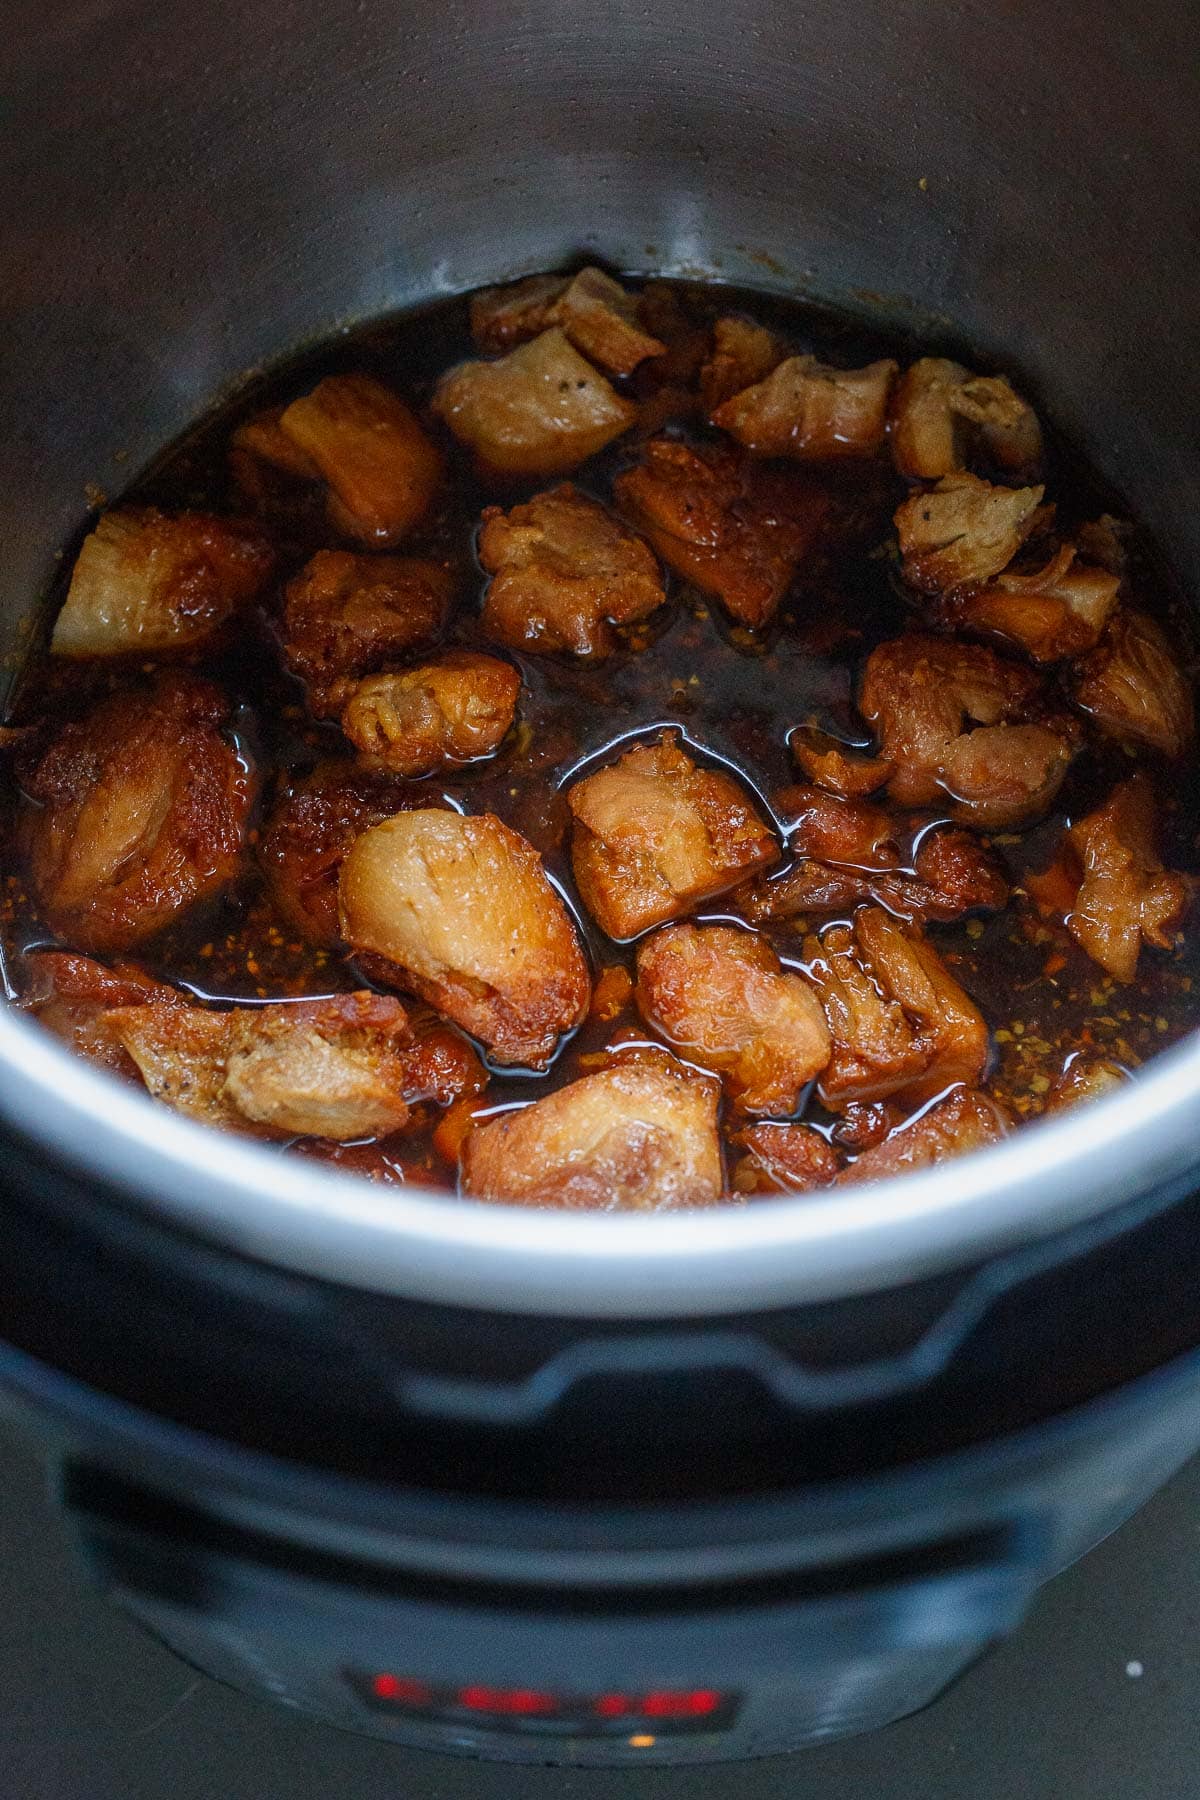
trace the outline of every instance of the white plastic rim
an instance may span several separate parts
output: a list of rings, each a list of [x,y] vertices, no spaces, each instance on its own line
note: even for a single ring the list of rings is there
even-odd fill
[[[474,1202],[415,1188],[383,1186],[189,1122],[77,1057],[12,1008],[0,1007],[0,1113],[56,1159],[168,1219],[242,1253],[294,1270],[378,1292],[481,1309],[601,1317],[700,1316],[819,1301],[891,1287],[1043,1236],[1101,1213],[1200,1166],[1200,1034],[1167,1051],[1115,1095],[1020,1129],[998,1146],[918,1175],[808,1196],[675,1214],[577,1214]]]

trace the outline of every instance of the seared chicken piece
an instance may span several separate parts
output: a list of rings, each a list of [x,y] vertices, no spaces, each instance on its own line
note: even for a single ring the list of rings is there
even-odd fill
[[[973,910],[1000,910],[1008,899],[1008,885],[995,854],[969,832],[940,825],[920,814],[901,822],[865,800],[849,801],[810,786],[781,791],[774,804],[788,825],[788,843],[797,860],[781,874],[760,879],[739,890],[735,900],[744,917],[755,923],[812,913],[847,912],[864,901],[874,901],[892,913],[914,921],[951,920]]]
[[[859,705],[880,736],[881,754],[896,766],[888,784],[892,798],[905,805],[922,805],[948,795],[956,818],[988,827],[1025,822],[1047,809],[1065,776],[1078,734],[1074,721],[1050,708],[1036,673],[983,647],[911,633],[878,646],[868,660]]]
[[[882,443],[886,429],[888,398],[897,363],[886,359],[858,369],[844,370],[827,366],[811,355],[787,357],[762,381],[725,400],[712,414],[713,423],[730,433],[737,441],[756,454],[819,461],[875,455]]]
[[[712,1204],[720,1199],[723,1185],[721,1153],[717,1130],[718,1082],[664,1060],[660,1065],[625,1061],[577,1081],[523,1109],[475,1125],[462,1144],[461,1179],[463,1192],[478,1199],[599,1211],[634,1210],[647,1211]]]
[[[367,763],[411,778],[492,755],[512,725],[522,681],[512,664],[474,651],[452,650],[404,672],[369,675],[353,689],[342,713],[342,728]]]
[[[676,734],[668,732],[653,745],[638,745],[610,766],[574,784],[566,794],[574,818],[573,867],[581,895],[590,913],[611,938],[627,939],[678,916],[778,859],[776,839],[735,782],[723,772],[699,768],[681,748]]]
[[[122,949],[153,935],[196,903],[216,896],[236,873],[256,784],[246,760],[227,734],[231,710],[222,692],[209,681],[182,674],[159,677],[151,687],[113,693],[82,720],[64,726],[22,782],[38,809],[24,812],[19,829],[34,894],[49,925],[76,947],[101,952]]]
[[[330,489],[329,512],[336,530],[372,547],[387,548],[399,542],[428,511],[441,484],[445,460],[408,406],[395,393],[367,374],[328,376],[309,394],[291,403],[279,417],[280,430],[310,459]]]
[[[105,1023],[136,1064],[151,1095],[178,1110],[214,1127],[256,1127],[271,1137],[313,1136],[341,1141],[385,1135],[403,1128],[410,1114],[409,1056],[414,1037],[404,1008],[397,1000],[364,991],[317,1000],[215,1011],[155,1003],[118,1008],[105,1015]]]
[[[453,592],[454,578],[443,565],[422,559],[321,550],[287,586],[282,634],[284,655],[290,669],[305,682],[311,711],[318,716],[336,716],[358,679],[413,650],[430,644],[440,631]]]
[[[1006,1137],[1012,1121],[1005,1109],[984,1093],[960,1087],[944,1099],[892,1131],[882,1142],[864,1152],[838,1174],[838,1184],[883,1180],[944,1162],[991,1146]]]
[[[974,452],[982,450],[994,464],[1008,471],[1023,472],[1038,464],[1042,447],[1041,431],[1034,410],[1015,392],[1005,377],[978,377],[958,363],[942,358],[921,358],[908,369],[897,388],[890,422],[893,454],[899,473],[914,479],[937,480],[963,468]]]
[[[783,352],[774,335],[764,327],[736,315],[717,319],[713,328],[711,349],[700,371],[700,387],[706,411],[711,415],[725,401],[764,380],[782,359]]]
[[[27,977],[19,1004],[76,1053],[124,1075],[136,1072],[118,1038],[105,1023],[104,1015],[113,1008],[144,1005],[153,1002],[164,1005],[183,1004],[183,997],[170,987],[157,982],[130,965],[110,969],[90,958],[69,952],[41,951],[29,955],[26,961]]]
[[[722,446],[692,447],[661,436],[646,443],[641,463],[615,478],[614,493],[620,507],[673,569],[704,592],[716,596],[735,619],[755,630],[762,627],[773,615],[822,526],[829,505],[825,494],[796,473],[763,467]]]
[[[1044,492],[1044,486],[1013,488],[995,486],[968,473],[956,473],[941,479],[933,490],[914,493],[895,512],[904,579],[926,593],[947,593],[984,583],[1007,567],[1032,529]]]
[[[628,375],[646,358],[663,354],[667,346],[640,326],[637,300],[602,270],[588,266],[572,277],[535,276],[506,287],[490,289],[472,297],[470,310],[472,333],[481,351],[506,350],[543,332],[547,327],[560,326],[571,343],[589,360],[618,375]]]
[[[357,837],[342,866],[339,885],[342,936],[357,950],[386,961],[397,984],[411,990],[487,1044],[497,1062],[539,1068],[549,1065],[560,1035],[575,1028],[585,1016],[591,991],[586,963],[568,914],[530,843],[493,816],[465,817],[450,811],[422,810],[397,815]]]
[[[763,1192],[798,1193],[828,1185],[835,1180],[841,1166],[837,1151],[820,1133],[807,1125],[758,1122],[733,1134],[733,1141],[748,1153],[735,1171],[734,1188],[743,1193]]]
[[[516,282],[479,291],[471,296],[469,310],[472,336],[479,350],[486,354],[504,352],[538,335],[554,323],[553,310],[569,284],[569,277],[557,275],[534,275]]]
[[[424,788],[409,788],[401,779],[346,761],[334,760],[320,764],[282,790],[272,806],[257,846],[258,858],[266,876],[275,905],[306,941],[321,947],[332,947],[340,937],[337,886],[341,863],[357,835],[409,806],[427,806],[430,798]]]
[[[1041,911],[1059,915],[1074,938],[1094,961],[1121,982],[1132,982],[1143,942],[1169,950],[1193,896],[1193,882],[1183,874],[1165,871],[1156,848],[1157,826],[1154,792],[1144,773],[1119,784],[1100,808],[1077,822],[1067,832],[1056,863],[1043,875],[1028,876],[1026,886]]]
[[[1016,642],[1038,663],[1076,655],[1093,647],[1117,604],[1121,576],[1105,569],[1078,562],[1075,546],[1063,545],[1041,570],[1023,575],[1005,571],[984,588],[951,598],[946,610],[950,622]]]
[[[213,638],[230,619],[260,593],[272,572],[274,557],[267,540],[255,528],[192,511],[170,517],[153,508],[128,508],[105,514],[82,544],[50,644],[54,655],[81,658],[191,650]]]
[[[852,926],[836,925],[804,941],[805,962],[824,1009],[833,1042],[832,1058],[818,1084],[821,1102],[835,1112],[851,1101],[866,1101],[895,1096],[914,1106],[956,1082],[977,1083],[988,1055],[987,1027],[978,1011],[919,929],[905,928],[879,908],[870,905],[856,912]]]
[[[495,640],[517,649],[559,651],[600,658],[618,645],[613,626],[642,619],[661,605],[665,597],[660,569],[646,544],[594,501],[566,483],[504,513],[498,506],[485,509],[478,544],[480,562],[491,576],[482,613],[482,628]]]
[[[683,1056],[723,1076],[728,1092],[743,1112],[784,1115],[795,1111],[802,1088],[827,1064],[831,1041],[819,1003],[801,976],[784,971],[773,949],[762,939],[731,926],[675,924],[653,934],[638,949],[636,998],[643,1016]]]
[[[483,474],[501,477],[537,477],[567,473],[630,427],[637,417],[637,406],[619,396],[604,377],[574,349],[560,328],[553,327],[494,362],[464,362],[441,379],[432,404],[455,435],[472,449]]]
[[[1127,744],[1144,744],[1168,757],[1179,758],[1190,745],[1194,732],[1194,704],[1192,688],[1175,651],[1156,620],[1141,612],[1122,610],[1111,620],[1098,647],[1080,661],[1074,699],[1105,735]]]
[[[1046,1111],[1053,1112],[1101,1099],[1126,1085],[1131,1078],[1129,1072],[1118,1063],[1076,1053],[1051,1087],[1045,1103]]]
[[[246,420],[233,432],[230,442],[231,465],[240,479],[240,484],[254,490],[257,483],[250,470],[255,462],[264,463],[297,481],[316,481],[320,479],[320,470],[312,458],[284,429],[281,422],[286,409],[281,406],[265,409]]]
[[[885,784],[895,770],[888,760],[852,752],[849,747],[812,726],[801,726],[789,737],[789,748],[809,780],[833,794],[850,799],[866,797]]]

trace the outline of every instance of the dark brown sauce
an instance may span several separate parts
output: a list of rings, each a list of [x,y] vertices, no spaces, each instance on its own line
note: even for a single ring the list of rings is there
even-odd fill
[[[850,744],[871,742],[853,699],[869,650],[912,622],[886,550],[903,484],[881,463],[855,467],[837,478],[861,525],[857,548],[807,566],[769,632],[760,641],[730,626],[718,607],[670,576],[667,605],[610,659],[593,665],[562,657],[512,654],[523,680],[518,726],[497,757],[477,767],[413,785],[470,813],[493,812],[531,839],[572,910],[595,972],[634,957],[598,932],[574,897],[563,786],[586,765],[662,725],[676,725],[704,760],[725,762],[772,816],[771,796],[799,778],[786,743],[798,723],[813,722]],[[1060,930],[1046,925],[1018,898],[999,916],[930,927],[930,935],[993,1029],[994,1056],[986,1087],[1023,1116],[1036,1115],[1054,1078],[1079,1050],[1091,1049],[1132,1068],[1189,1030],[1197,1016],[1192,984],[1200,979],[1200,934],[1189,933],[1171,954],[1143,950],[1135,984],[1115,984]],[[124,502],[244,513],[227,467],[229,434],[242,417],[300,393],[326,374],[366,369],[422,409],[440,372],[473,353],[465,301],[457,300],[355,332],[287,362],[202,423],[122,495]],[[252,855],[236,888],[210,909],[137,948],[136,959],[148,972],[211,1002],[254,1002],[334,992],[367,985],[348,954],[312,950],[277,914]],[[237,701],[247,753],[278,782],[348,748],[337,728],[308,718],[300,684],[282,669],[267,603],[225,651],[200,664]],[[461,447],[439,429],[453,472],[439,511],[403,542],[403,554],[451,557],[464,575],[446,641],[494,650],[476,626],[483,578],[473,550],[480,511],[498,499],[508,506],[548,485],[544,480],[481,488]],[[674,284],[680,303],[699,322],[737,310],[771,325],[794,346],[843,363],[962,347],[914,345],[806,307],[724,288]],[[1029,830],[992,837],[1018,889],[1027,870],[1046,867],[1064,823],[1092,808],[1132,766],[1123,751],[1092,748],[1075,763],[1052,816]],[[129,679],[129,669],[56,662],[41,653],[23,671],[10,720],[79,716],[104,691]],[[520,1104],[579,1076],[622,1028],[651,1037],[631,1004],[616,1019],[588,1019],[544,1075],[492,1069],[488,1110]],[[302,1150],[378,1178],[454,1186],[454,1169],[437,1155],[427,1129],[363,1147],[307,1143]],[[1047,483],[1065,526],[1122,508],[1076,456],[1051,440]],[[1173,771],[1157,783],[1163,814],[1163,853],[1168,868],[1198,869],[1200,814],[1196,784]],[[272,520],[280,559],[274,598],[314,551],[333,540],[316,492]],[[27,898],[18,872],[8,873],[1,925],[9,991],[20,991],[23,954],[54,941]],[[1142,605],[1169,618],[1176,641],[1185,644],[1181,613],[1165,571],[1135,539],[1134,583]],[[637,457],[637,434],[587,462],[572,479],[607,501],[613,476]],[[797,964],[805,920],[766,928],[782,959]],[[821,1128],[829,1124],[814,1100],[802,1115]],[[719,901],[696,918],[724,918]],[[646,374],[624,385],[645,392]]]

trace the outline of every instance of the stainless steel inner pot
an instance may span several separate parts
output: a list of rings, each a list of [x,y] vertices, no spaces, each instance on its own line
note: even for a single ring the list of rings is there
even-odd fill
[[[56,9],[10,8],[5,56],[0,374],[0,619],[9,670],[17,663],[38,595],[98,489],[110,494],[241,376],[288,349],[374,314],[554,265],[584,250],[625,269],[707,275],[821,298],[963,337],[1018,371],[1055,421],[1090,453],[1200,594],[1200,508],[1197,501],[1200,68],[1195,24],[1170,0],[1014,0],[1003,8],[977,0],[799,0],[446,0],[203,0],[185,12],[139,0],[75,0]],[[1018,1134],[996,1150],[897,1184],[689,1217],[584,1217],[522,1212],[374,1188],[192,1126],[85,1067],[9,1009],[0,1008],[0,1109],[14,1127],[145,1204],[263,1257],[385,1291],[518,1309],[607,1314],[727,1311],[869,1290],[1061,1227],[1200,1166],[1200,1039],[1166,1054],[1120,1097]]]

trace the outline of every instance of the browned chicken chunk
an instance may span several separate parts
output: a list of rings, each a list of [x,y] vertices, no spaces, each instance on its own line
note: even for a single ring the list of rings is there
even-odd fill
[[[775,799],[776,810],[788,824],[789,846],[797,860],[779,875],[761,878],[739,890],[735,900],[742,914],[754,924],[812,913],[846,912],[865,901],[874,901],[892,913],[913,921],[951,920],[973,910],[1000,910],[1008,900],[1008,885],[996,855],[969,832],[933,823],[926,814],[898,820],[865,800],[850,801],[806,786],[782,791]]]
[[[212,1126],[255,1128],[270,1136],[312,1136],[341,1141],[384,1135],[402,1129],[409,1117],[407,1056],[414,1039],[405,1010],[397,1000],[363,991],[319,1000],[216,1011],[154,1003],[117,1008],[104,1021],[136,1064],[150,1093],[175,1109]]]
[[[529,650],[564,651],[583,656],[602,657],[615,649],[618,641],[612,626],[631,623],[652,613],[665,599],[661,574],[650,548],[597,503],[566,483],[504,513],[498,506],[485,509],[478,544],[480,561],[490,576],[481,622],[489,637],[512,647]]]
[[[561,329],[553,327],[494,362],[464,362],[441,379],[433,406],[457,437],[471,447],[483,473],[501,477],[539,477],[569,472],[631,426],[637,417],[637,406],[618,395],[605,378],[574,349]]]
[[[895,518],[905,580],[925,593],[947,593],[986,582],[1007,567],[1032,529],[1045,490],[1042,486],[1014,488],[996,486],[965,472],[945,476],[932,490],[915,493],[896,510]]]
[[[655,933],[638,948],[636,997],[643,1016],[682,1055],[723,1076],[728,1092],[742,1111],[777,1115],[795,1112],[802,1088],[825,1066],[830,1054],[829,1034],[816,996],[800,976],[784,971],[775,952],[763,939],[730,926],[675,924]]]
[[[472,298],[470,311],[472,334],[482,351],[502,351],[536,336],[551,326],[560,326],[571,343],[589,360],[618,375],[629,375],[644,359],[662,354],[667,346],[640,325],[637,300],[602,270],[589,265],[573,277],[535,276],[508,286],[483,291]]]
[[[468,650],[448,650],[435,659],[399,673],[369,675],[354,688],[342,713],[342,728],[370,767],[380,767],[410,778],[493,755],[512,725],[522,681],[514,666],[497,658]]]
[[[818,1131],[806,1125],[758,1122],[733,1134],[733,1141],[747,1152],[735,1171],[733,1185],[736,1191],[743,1193],[767,1192],[797,1193],[828,1185],[836,1179],[841,1164],[837,1151]]]
[[[866,797],[885,784],[895,770],[887,759],[868,756],[852,751],[849,747],[812,726],[802,726],[790,735],[789,746],[793,755],[810,781],[836,795],[850,799]]]
[[[1005,571],[986,587],[954,597],[947,608],[949,620],[969,629],[995,635],[1019,644],[1038,663],[1077,655],[1095,645],[1117,602],[1121,576],[1105,569],[1078,561],[1075,546],[1063,545],[1040,571],[1022,574]]]
[[[410,989],[488,1045],[497,1063],[547,1067],[560,1036],[580,1024],[592,993],[586,964],[569,916],[531,844],[492,815],[466,818],[455,812],[423,809],[397,815],[357,837],[343,863],[339,883],[342,936],[357,950],[387,961],[398,985]]]
[[[891,421],[892,450],[898,471],[907,477],[935,481],[963,468],[974,452],[981,450],[997,467],[1021,473],[1037,465],[1043,445],[1035,412],[1013,389],[1005,377],[978,377],[960,364],[944,358],[921,358],[908,369],[896,389]]]
[[[318,716],[336,716],[358,679],[413,650],[430,644],[439,632],[453,592],[454,578],[444,566],[422,559],[321,550],[287,586],[283,622],[283,649],[289,668],[306,683],[310,708]]]
[[[1073,720],[1051,709],[1036,673],[983,647],[912,633],[878,646],[868,659],[859,705],[880,736],[881,754],[896,766],[888,790],[900,804],[921,805],[948,795],[957,818],[986,826],[1022,823],[1044,811],[1057,793],[1070,762],[1077,736]]]
[[[89,951],[117,951],[151,936],[196,903],[213,897],[233,878],[256,786],[245,757],[228,736],[229,706],[221,691],[208,681],[181,674],[159,677],[150,688],[121,691],[105,699],[83,720],[65,725],[24,779],[25,789],[38,806],[23,813],[20,832],[34,894],[49,925],[76,946]]]
[[[810,354],[786,358],[763,380],[726,400],[711,414],[714,423],[756,454],[819,461],[874,455],[882,445],[886,428],[889,391],[898,364],[886,359],[852,371],[829,367]]]
[[[927,1167],[989,1147],[1006,1137],[1012,1121],[1005,1109],[984,1093],[961,1087],[924,1112],[891,1131],[881,1143],[863,1152],[838,1175],[839,1184],[883,1180]]]
[[[1121,610],[1112,618],[1098,647],[1080,661],[1074,699],[1105,735],[1128,744],[1142,744],[1175,759],[1189,747],[1194,733],[1194,706],[1192,688],[1175,652],[1158,622],[1142,612]]]
[[[337,530],[367,545],[385,549],[399,542],[428,511],[441,484],[445,459],[402,399],[372,377],[360,373],[327,377],[309,394],[289,404],[279,419],[280,430],[309,458],[330,489],[329,517]]]
[[[286,408],[279,406],[265,409],[242,422],[233,433],[230,442],[231,465],[241,485],[253,491],[258,490],[259,480],[252,466],[256,463],[264,463],[296,481],[316,481],[320,479],[320,470],[312,458],[284,429],[281,422]]]
[[[1191,901],[1194,886],[1187,876],[1164,870],[1156,848],[1157,824],[1153,788],[1142,773],[1118,785],[1102,806],[1073,825],[1066,834],[1057,863],[1044,875],[1027,877],[1027,888],[1042,911],[1057,914],[1088,955],[1121,982],[1133,981],[1143,942],[1168,950]]]
[[[804,941],[805,962],[824,1008],[833,1044],[832,1057],[818,1085],[821,1102],[836,1112],[851,1101],[868,1101],[894,1095],[915,1106],[956,1082],[975,1085],[983,1071],[988,1055],[988,1032],[981,1014],[955,980],[934,948],[917,929],[903,927],[880,908],[868,906],[856,912],[852,926],[836,925]]]
[[[744,318],[730,316],[717,319],[713,327],[711,348],[700,372],[700,387],[706,411],[711,414],[725,401],[764,380],[781,360],[783,352],[773,334],[767,329]]]
[[[534,275],[515,282],[479,291],[471,296],[469,312],[472,336],[479,350],[486,354],[504,352],[538,335],[554,323],[553,310],[568,286],[569,277],[558,275]]]
[[[1099,1058],[1076,1054],[1069,1061],[1051,1088],[1046,1100],[1046,1111],[1053,1112],[1101,1099],[1125,1086],[1132,1077],[1122,1065]]]
[[[828,510],[827,496],[796,473],[763,467],[722,446],[692,447],[668,438],[654,438],[645,447],[641,463],[617,477],[613,490],[623,511],[647,537],[666,563],[698,588],[717,597],[735,619],[755,630],[769,622],[821,529]]]
[[[462,1145],[461,1176],[463,1192],[478,1199],[596,1211],[647,1211],[707,1205],[720,1200],[723,1182],[717,1123],[719,1083],[682,1067],[623,1062],[575,1082],[521,1110],[475,1125]]]
[[[612,938],[627,939],[678,916],[778,859],[776,838],[734,781],[721,771],[699,768],[680,746],[676,733],[666,733],[656,744],[636,746],[611,765],[574,784],[566,794],[574,818],[573,867],[581,895],[592,916]]]
[[[105,1015],[113,1008],[144,1005],[152,1002],[164,1005],[183,1004],[183,997],[171,988],[150,978],[131,965],[110,969],[90,958],[69,952],[41,951],[28,956],[26,966],[27,979],[19,1003],[75,1052],[119,1073],[132,1074],[136,1071],[119,1040],[105,1022]]]
[[[82,544],[50,642],[54,655],[81,658],[190,650],[212,639],[231,618],[261,592],[272,571],[274,556],[265,538],[255,528],[192,511],[170,517],[153,508],[128,508],[105,514]]]

